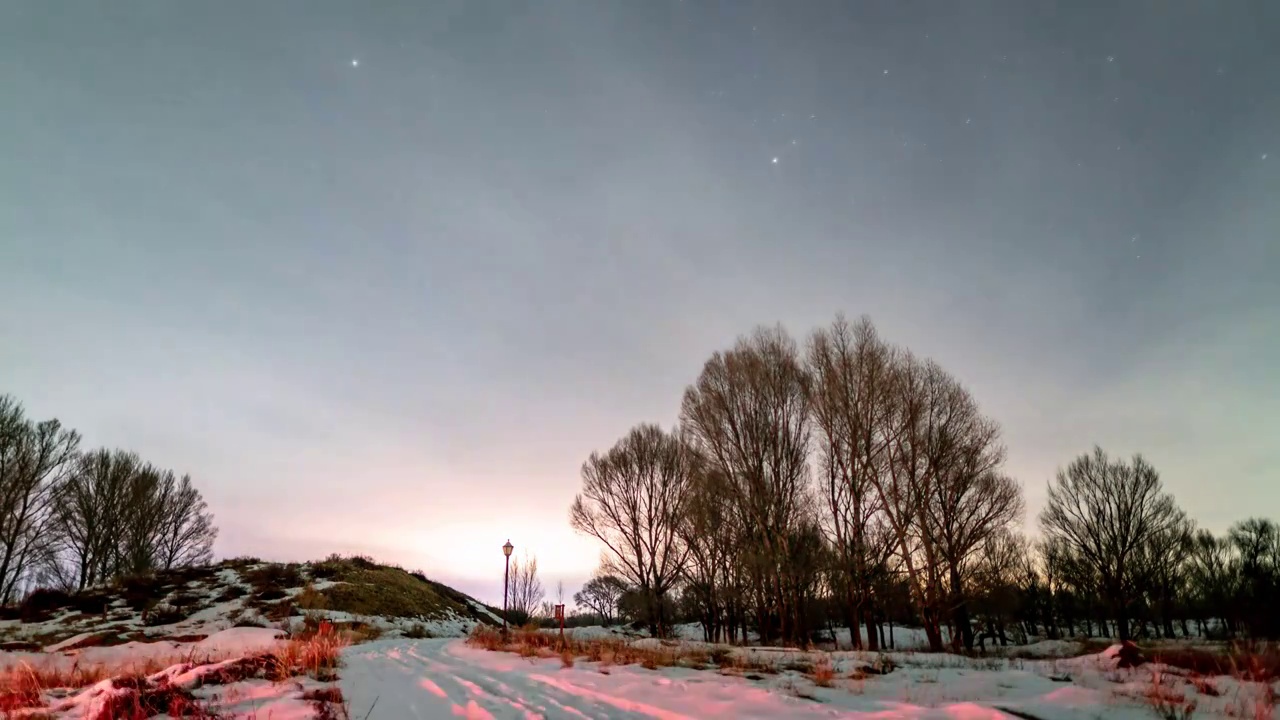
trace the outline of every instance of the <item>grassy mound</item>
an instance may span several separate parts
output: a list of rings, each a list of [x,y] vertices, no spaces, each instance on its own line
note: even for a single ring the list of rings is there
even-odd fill
[[[210,566],[175,570],[122,579],[104,586],[73,593],[44,589],[33,592],[19,604],[0,609],[0,639],[7,649],[36,649],[82,635],[75,645],[109,645],[158,639],[193,640],[237,624],[295,629],[305,616],[312,620],[327,617],[339,626],[366,627],[417,637],[465,632],[474,624],[500,624],[478,601],[458,591],[399,567],[382,565],[363,557],[332,557],[315,563],[266,563],[252,557],[229,560]]]
[[[463,594],[398,567],[379,565],[364,558],[332,558],[313,566],[313,576],[334,582],[318,591],[323,600],[323,609],[349,613],[353,615],[407,618],[433,620],[460,617],[486,621],[490,619],[480,617]]]

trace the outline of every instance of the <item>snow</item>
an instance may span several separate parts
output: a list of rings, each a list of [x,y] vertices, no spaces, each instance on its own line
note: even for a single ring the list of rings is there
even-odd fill
[[[457,640],[381,641],[349,649],[339,683],[354,717],[362,717],[373,708],[378,716],[432,720],[448,718],[655,718],[663,720],[698,718],[1009,718],[1008,710],[1047,720],[1106,717],[1124,720],[1152,717],[1152,710],[1142,699],[1157,669],[1113,670],[1106,654],[1053,662],[992,659],[981,665],[961,656],[899,653],[890,656],[901,666],[887,675],[848,680],[849,670],[874,660],[876,654],[845,652],[830,655],[838,676],[830,688],[817,687],[801,674],[783,671],[776,675],[739,676],[685,668],[604,667],[581,660],[565,669],[558,659],[529,659],[472,648]],[[1223,699],[1197,695],[1189,684],[1178,689],[1200,702],[1200,716],[1225,716],[1231,679],[1220,680]],[[779,668],[805,654],[795,651],[750,650],[753,654],[775,656]]]
[[[648,718],[652,720],[803,718],[948,718],[966,720],[1009,718],[1013,713],[1042,720],[1081,720],[1102,717],[1132,720],[1154,716],[1146,697],[1155,686],[1197,702],[1196,717],[1255,716],[1252,705],[1265,695],[1265,686],[1224,677],[1212,680],[1218,694],[1205,694],[1180,671],[1158,665],[1117,668],[1119,645],[1094,655],[1052,660],[1021,659],[1071,649],[1068,641],[1045,641],[1022,647],[1022,658],[998,657],[977,658],[903,651],[880,653],[841,651],[828,653],[769,647],[724,647],[737,661],[724,670],[605,665],[579,658],[568,668],[557,658],[539,659],[475,648],[456,638],[417,640],[390,638],[345,649],[338,683],[353,716],[438,720],[461,718]],[[326,685],[304,677],[278,683],[255,679],[220,685],[201,682],[238,659],[271,649],[281,642],[281,630],[239,626],[191,643],[159,642],[85,648],[58,653],[0,653],[0,665],[19,663],[23,655],[69,665],[109,665],[126,675],[145,665],[165,667],[147,678],[190,690],[199,698],[214,700],[221,717],[316,718],[316,707],[305,694]],[[105,680],[69,696],[51,699],[47,712],[60,720],[93,716],[111,697],[127,690]],[[818,687],[801,669],[819,662],[829,663],[835,674],[830,687]],[[667,641],[641,637],[633,645],[710,649],[717,647],[697,640]],[[605,628],[580,628],[575,636],[622,637]],[[868,674],[867,667],[893,667],[887,674]]]
[[[89,632],[76,635],[61,642],[44,647],[44,652],[49,653],[55,653],[93,638],[100,633],[95,632]]]

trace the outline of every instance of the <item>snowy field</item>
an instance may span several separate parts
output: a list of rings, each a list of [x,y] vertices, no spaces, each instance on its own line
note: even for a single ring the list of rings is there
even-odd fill
[[[461,638],[418,640],[390,638],[345,648],[336,678],[294,677],[285,679],[241,678],[227,671],[257,653],[277,651],[287,643],[277,630],[235,627],[194,643],[155,642],[57,652],[0,654],[0,666],[71,672],[77,667],[100,664],[117,668],[121,676],[144,676],[150,688],[177,688],[221,717],[291,719],[344,717],[442,720],[448,718],[574,718],[678,720],[688,718],[1030,718],[1040,719],[1190,717],[1166,713],[1194,708],[1194,717],[1273,718],[1275,688],[1227,677],[1199,678],[1159,664],[1120,669],[1115,648],[1101,654],[1054,660],[967,657],[920,653],[807,652],[772,648],[718,648],[735,658],[719,667],[646,667],[556,657],[527,657],[473,647]],[[75,692],[50,692],[40,708],[3,716],[105,720],[117,716],[110,703],[139,684],[108,677]],[[703,643],[629,640],[629,646],[685,651],[716,649]],[[339,705],[320,704],[315,698],[341,697]],[[815,666],[830,670],[824,677],[814,674]]]
[[[1053,661],[976,661],[957,656],[898,653],[885,656],[900,666],[885,675],[868,675],[858,670],[879,661],[876,654],[843,652],[830,655],[835,675],[830,687],[818,687],[802,673],[784,670],[770,675],[735,675],[706,670],[605,666],[580,660],[565,668],[560,659],[531,659],[473,648],[457,640],[378,642],[350,649],[340,683],[354,718],[373,710],[373,717],[436,719],[453,718],[655,718],[661,720],[707,718],[1038,718],[1045,720],[1158,717],[1149,695],[1159,693],[1170,705],[1196,703],[1195,717],[1270,717],[1265,687],[1228,678],[1197,682],[1211,694],[1200,693],[1190,678],[1155,665],[1119,670],[1114,652]],[[759,657],[772,655],[779,669],[795,662],[802,653],[750,650]]]

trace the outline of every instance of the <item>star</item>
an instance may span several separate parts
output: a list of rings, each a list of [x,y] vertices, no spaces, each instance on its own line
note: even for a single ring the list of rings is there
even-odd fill
[[[780,158],[775,156],[771,159],[772,164],[778,164],[780,160]]]
[[[889,70],[888,69],[884,69],[882,73],[886,75],[889,74]]]
[[[1262,153],[1260,157],[1260,159],[1265,161],[1268,157],[1268,153]]]
[[[359,60],[354,58],[353,58],[351,62],[352,67],[358,67],[359,65]]]
[[[1115,61],[1115,57],[1113,55],[1109,55],[1106,59],[1108,63],[1111,63]]]

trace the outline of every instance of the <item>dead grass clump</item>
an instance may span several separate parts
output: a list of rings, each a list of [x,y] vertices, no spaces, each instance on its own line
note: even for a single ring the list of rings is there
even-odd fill
[[[1167,720],[1186,720],[1194,715],[1197,705],[1196,700],[1189,698],[1174,685],[1174,679],[1167,675],[1158,671],[1152,673],[1150,684],[1144,689],[1143,696],[1152,709],[1158,716]]]
[[[1262,684],[1254,683],[1253,688],[1256,692],[1244,693],[1246,697],[1240,697],[1239,691],[1233,702],[1226,706],[1225,712],[1227,716],[1244,720],[1271,720],[1276,717],[1277,693],[1275,686],[1271,684]]]
[[[1280,678],[1280,645],[1273,643],[1251,642],[1239,642],[1233,644],[1224,652],[1193,648],[1169,648],[1153,653],[1153,661],[1204,676],[1219,676],[1230,675],[1242,680],[1267,683]]]
[[[806,660],[790,661],[781,667],[785,671],[796,672],[802,674],[808,674],[812,672],[814,668],[813,663]]]
[[[223,603],[233,601],[241,598],[248,594],[248,591],[241,585],[234,584],[226,586],[217,598],[217,602]]]
[[[195,612],[195,608],[190,607],[182,608],[163,602],[144,612],[144,626],[151,627],[176,624],[184,620]]]
[[[0,672],[0,694],[21,698],[30,693],[33,688],[40,690],[54,688],[76,689],[95,684],[108,676],[101,666],[83,667],[77,664],[68,669],[55,666],[37,666],[22,664]]]
[[[304,585],[302,590],[294,597],[294,603],[300,608],[307,610],[319,610],[328,609],[328,604],[326,599],[323,594],[316,590],[314,584],[309,582]]]
[[[315,711],[315,719],[320,720],[349,720],[350,715],[346,701],[339,688],[335,686],[306,691],[301,698],[313,704]]]
[[[135,611],[141,611],[155,604],[158,599],[164,595],[162,590],[163,582],[154,575],[135,575],[122,578],[115,582],[115,586],[128,607]]]
[[[335,680],[335,672],[340,660],[340,651],[348,643],[339,632],[329,622],[321,622],[313,635],[295,637],[272,653],[276,661],[275,671],[269,679],[280,680],[301,674],[305,674],[323,682]]]
[[[835,676],[835,672],[829,658],[824,657],[814,664],[813,669],[809,676],[812,682],[819,687],[830,687]]]
[[[560,656],[562,668],[570,668],[574,666],[575,662],[575,658],[573,652],[567,648],[562,651]]]
[[[1214,697],[1218,697],[1222,694],[1212,679],[1205,677],[1193,672],[1188,679],[1190,683],[1194,686],[1198,694]]]
[[[217,717],[195,698],[189,691],[167,684],[151,685],[144,678],[131,677],[112,680],[112,686],[117,691],[106,696],[97,714],[91,720],[142,720],[161,715],[177,718],[197,718],[203,720],[210,720]]]
[[[478,625],[473,628],[466,641],[467,644],[479,647],[489,651],[497,651],[503,648],[503,640],[501,630],[482,625]]]
[[[22,666],[9,671],[0,676],[0,713],[7,717],[16,710],[44,707],[43,692],[45,686],[41,682],[41,678],[28,666]]]
[[[429,639],[434,636],[428,629],[425,624],[418,622],[403,631],[402,636],[408,639]]]
[[[300,564],[294,563],[288,564],[267,564],[244,571],[241,575],[243,581],[251,585],[258,595],[272,591],[283,591],[302,586],[304,582]]]

